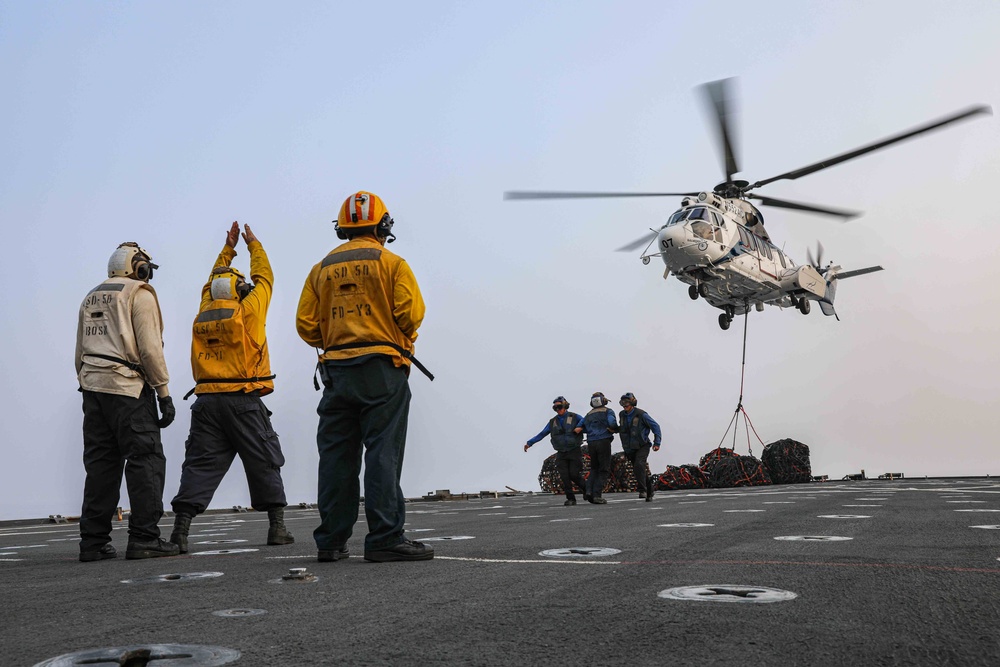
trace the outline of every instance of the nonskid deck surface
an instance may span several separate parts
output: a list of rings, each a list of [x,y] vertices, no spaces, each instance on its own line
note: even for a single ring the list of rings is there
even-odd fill
[[[0,625],[1,665],[32,665],[66,653],[117,646],[169,644],[224,647],[242,653],[232,665],[384,664],[946,664],[997,664],[1000,649],[1000,483],[979,479],[836,482],[742,489],[659,492],[649,504],[630,494],[608,494],[609,504],[564,507],[562,497],[539,494],[498,499],[409,503],[407,519],[408,538],[431,541],[437,556],[430,562],[374,564],[362,560],[363,516],[349,545],[351,559],[318,564],[310,533],[319,520],[316,510],[287,510],[286,521],[298,541],[292,546],[266,547],[267,516],[257,513],[207,514],[194,520],[187,556],[126,562],[126,525],[117,523],[113,538],[121,556],[113,561],[79,563],[76,524],[0,525],[0,572],[5,622]],[[291,568],[303,567],[315,578],[282,580]],[[150,660],[155,667],[194,662]],[[171,521],[165,518],[160,527],[169,536]]]

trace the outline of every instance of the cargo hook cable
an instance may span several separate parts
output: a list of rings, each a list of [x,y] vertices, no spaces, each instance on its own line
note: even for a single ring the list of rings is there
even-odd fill
[[[746,432],[749,454],[753,456],[750,434],[751,429],[763,448],[764,444],[757,433],[743,405],[743,399],[746,359],[747,326],[750,309],[748,301],[745,301],[744,325],[742,355],[740,392],[738,403],[728,427],[719,444],[720,449],[731,428],[733,431],[733,445],[732,449],[735,451],[740,415],[742,415]]]

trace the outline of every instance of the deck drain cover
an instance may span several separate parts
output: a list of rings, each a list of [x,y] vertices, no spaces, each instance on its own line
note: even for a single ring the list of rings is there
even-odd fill
[[[130,584],[161,583],[167,583],[181,581],[188,581],[213,578],[224,576],[222,572],[192,572],[190,573],[171,573],[132,579],[122,580],[121,583]]]
[[[660,524],[659,527],[711,527],[715,524],[705,523],[671,523],[669,524]]]
[[[779,536],[774,538],[775,540],[790,541],[844,541],[851,540],[854,538],[841,536]]]
[[[269,583],[282,584],[295,584],[314,583],[318,581],[318,577],[304,568],[290,568],[288,573],[279,578],[270,580]]]
[[[245,539],[222,539],[220,540],[207,540],[196,542],[194,544],[220,544],[241,543],[245,543],[249,541]]]
[[[226,549],[196,552],[190,553],[193,556],[229,555],[245,553],[256,552],[260,550],[253,548],[245,548],[241,549]]]
[[[790,600],[796,598],[798,594],[788,591],[779,589],[741,585],[725,584],[721,585],[690,586],[667,589],[658,593],[658,597],[672,600],[746,603],[770,603]]]
[[[970,526],[970,528],[982,529],[993,530],[1000,530],[1000,525],[977,525],[975,526]]]
[[[572,548],[563,548],[544,550],[538,554],[542,556],[557,558],[583,558],[602,557],[609,556],[621,553],[621,550],[612,548],[596,547],[574,547]]]
[[[266,610],[260,609],[236,608],[234,609],[226,609],[212,612],[213,615],[231,618],[255,616],[266,614]]]
[[[458,536],[451,536],[431,537],[421,538],[421,542],[438,541],[453,541],[475,539],[475,536],[467,536],[462,535]]]
[[[818,518],[847,519],[854,519],[871,518],[871,515],[849,515],[835,514],[833,515],[818,515]]]
[[[215,646],[166,644],[150,644],[86,650],[62,655],[38,663],[33,667],[73,667],[79,665],[126,665],[138,667],[142,665],[152,664],[158,667],[213,667],[230,663],[238,659],[242,655],[238,650]]]

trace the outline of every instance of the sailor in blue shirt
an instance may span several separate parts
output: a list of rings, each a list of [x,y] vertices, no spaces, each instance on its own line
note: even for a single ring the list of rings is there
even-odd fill
[[[653,451],[659,451],[662,440],[661,429],[655,420],[644,411],[636,408],[637,400],[633,393],[629,392],[621,397],[620,404],[624,409],[619,413],[620,429],[620,437],[625,455],[632,464],[640,497],[650,503],[654,492],[652,479],[646,476],[647,459],[650,451],[649,434],[651,430],[654,434]]]
[[[611,449],[614,433],[618,432],[618,426],[614,411],[606,407],[610,403],[602,392],[595,392],[590,401],[591,409],[584,418],[584,428],[586,433],[590,458],[590,473],[586,481],[587,486],[584,490],[584,499],[594,504],[606,504],[607,502],[602,496],[603,489],[610,474],[611,460]]]
[[[552,408],[557,414],[546,425],[538,435],[527,441],[524,447],[525,453],[533,445],[549,434],[553,447],[556,451],[556,463],[566,496],[564,504],[568,506],[577,504],[573,488],[574,482],[581,490],[586,488],[581,476],[583,465],[581,447],[583,440],[583,419],[580,415],[568,411],[569,403],[562,395],[553,400]]]

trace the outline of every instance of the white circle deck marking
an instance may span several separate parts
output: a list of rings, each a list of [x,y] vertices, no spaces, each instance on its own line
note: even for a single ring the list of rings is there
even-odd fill
[[[514,519],[522,519],[539,518],[543,518],[543,515],[523,515],[519,516],[511,516],[507,518]]]
[[[842,541],[853,540],[853,537],[835,536],[816,536],[809,535],[805,536],[782,536],[774,537],[775,540],[786,541]]]
[[[794,501],[766,501],[762,504],[795,504]]]
[[[948,500],[947,503],[965,504],[978,503],[985,503],[988,501],[976,500]]]
[[[615,555],[622,552],[621,550],[612,548],[602,547],[574,547],[570,548],[562,548],[543,550],[538,555],[553,558],[584,558],[603,557]]]
[[[259,549],[253,548],[244,548],[240,549],[228,549],[194,552],[190,554],[193,556],[203,556],[226,555],[231,555],[255,552],[259,551]]]
[[[849,504],[845,505],[842,505],[842,507],[881,507],[884,505],[878,504],[879,505],[867,504]]]
[[[698,504],[705,503],[708,501],[681,501],[677,503],[680,504]]]
[[[715,524],[707,523],[671,523],[669,524],[659,524],[658,527],[680,527],[684,528],[701,527],[711,527]]]
[[[266,610],[258,609],[236,608],[238,609],[230,609],[214,611],[213,610],[212,615],[230,618],[238,618],[262,615],[267,613]]]
[[[871,515],[841,515],[818,515],[817,519],[818,518],[844,519],[862,519],[871,518]]]
[[[26,559],[18,558],[0,558],[0,562],[20,562]]]
[[[722,585],[690,586],[667,589],[659,592],[658,597],[671,600],[737,603],[771,603],[791,600],[797,597],[795,593],[779,589],[741,585],[724,584]]]
[[[436,530],[437,529],[429,528],[407,528],[406,527],[405,532],[427,532]]]
[[[591,520],[591,517],[581,517],[579,518],[567,518],[555,519],[549,521],[551,522],[559,522],[580,521]]]
[[[888,498],[880,497],[866,497],[862,498],[855,498],[855,500],[862,501],[883,501],[888,500]]]
[[[764,512],[767,510],[761,509],[733,509],[729,510],[724,510],[724,512],[733,513],[747,513]]]
[[[249,541],[245,539],[224,539],[222,540],[205,540],[194,543],[197,544],[220,544],[241,543],[245,543]]]
[[[952,510],[958,512],[1000,512],[1000,509],[993,509],[975,508],[970,509],[958,509]]]
[[[493,513],[483,513],[477,515],[479,516],[504,516],[508,513],[504,512],[495,512]]]
[[[154,575],[131,579],[122,580],[121,583],[127,584],[165,583],[191,581],[196,580],[215,578],[223,576],[223,572],[193,572],[189,573],[170,573],[158,575]]]
[[[976,525],[974,526],[970,526],[970,528],[979,529],[996,530],[1000,530],[1000,525]]]
[[[422,538],[421,541],[423,542],[438,541],[454,541],[475,539],[475,536],[468,536],[460,535],[458,536],[450,536],[432,537]]]

